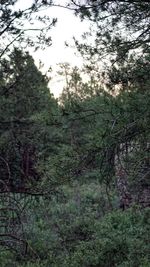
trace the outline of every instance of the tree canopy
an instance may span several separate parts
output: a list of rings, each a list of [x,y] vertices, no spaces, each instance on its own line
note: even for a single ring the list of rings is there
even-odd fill
[[[9,49],[11,49],[12,45],[19,46],[20,44],[21,48],[26,48],[30,46],[36,49],[45,47],[45,45],[51,45],[51,38],[49,32],[52,26],[54,26],[57,20],[56,18],[52,18],[44,15],[40,15],[40,11],[44,8],[52,7],[53,1],[36,1],[38,0],[28,2],[23,3],[24,8],[22,7],[22,3],[17,0],[10,1],[10,0],[5,1],[1,1],[0,6],[0,38],[1,42],[0,57],[4,56]]]
[[[79,46],[80,49],[86,47],[90,54],[94,55],[98,54],[102,57],[107,54],[112,55],[112,59],[116,61],[116,55],[118,60],[126,59],[129,51],[136,50],[136,54],[139,51],[145,52],[149,49],[150,37],[150,18],[149,1],[127,1],[117,1],[101,0],[89,1],[84,1],[72,1],[73,6],[76,10],[76,14],[80,16],[82,19],[87,18],[91,21],[94,26],[92,30],[95,31],[94,37],[95,41],[93,46],[88,46],[88,44],[84,44],[83,46]]]
[[[4,190],[9,191],[19,189],[26,190],[26,183],[30,183],[35,180],[39,180],[40,178],[35,166],[41,150],[44,152],[44,148],[46,140],[47,126],[52,119],[53,110],[57,109],[57,103],[49,92],[47,78],[39,71],[35,65],[32,57],[28,53],[24,53],[16,48],[11,54],[8,60],[5,59],[1,61],[1,91],[0,116],[1,148],[0,146],[1,156],[1,170],[3,174],[3,178],[1,182],[5,182]],[[38,141],[44,139],[40,146]]]

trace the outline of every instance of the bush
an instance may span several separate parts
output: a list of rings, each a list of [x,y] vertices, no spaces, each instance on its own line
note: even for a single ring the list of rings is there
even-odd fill
[[[150,223],[150,209],[148,208],[141,210],[137,206],[127,211],[117,210],[105,213],[101,212],[101,208],[99,202],[102,197],[100,189],[96,185],[91,184],[81,186],[78,197],[81,199],[78,203],[74,190],[68,187],[64,187],[61,193],[61,198],[57,194],[50,200],[41,200],[32,208],[30,207],[27,212],[27,220],[24,225],[25,234],[31,250],[25,259],[20,263],[20,259],[12,260],[12,254],[0,254],[0,266],[5,267],[81,267],[149,267],[149,255],[150,247],[149,243]]]

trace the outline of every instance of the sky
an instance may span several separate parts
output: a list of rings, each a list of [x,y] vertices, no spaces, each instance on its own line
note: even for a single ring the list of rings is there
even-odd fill
[[[61,63],[66,62],[71,64],[72,66],[76,66],[80,67],[82,64],[82,59],[79,54],[75,56],[76,49],[72,47],[65,47],[65,41],[72,46],[74,45],[73,40],[73,35],[76,39],[80,40],[83,33],[88,30],[89,26],[89,22],[85,21],[81,22],[80,18],[76,17],[73,13],[73,11],[64,8],[56,7],[51,7],[39,13],[42,15],[47,15],[51,17],[56,17],[58,20],[55,27],[50,30],[50,34],[52,38],[52,45],[44,50],[39,50],[34,53],[32,50],[29,50],[35,60],[36,65],[39,66],[39,60],[44,64],[42,71],[45,72],[51,67],[53,68],[52,78],[49,84],[50,90],[56,98],[59,97],[64,85],[64,81],[57,76],[58,64]],[[18,0],[16,8],[20,8],[23,9],[31,5],[31,0],[22,1],[24,0]],[[64,0],[54,0],[63,5],[67,2]]]
[[[82,59],[79,54],[77,55],[75,48],[71,47],[65,47],[65,41],[73,46],[74,45],[73,40],[73,36],[77,38],[77,39],[81,39],[81,35],[88,30],[89,25],[87,21],[81,22],[79,18],[74,15],[72,11],[56,7],[51,7],[47,12],[47,14],[57,17],[58,21],[55,27],[51,29],[52,44],[53,45],[43,51],[38,51],[33,55],[37,64],[38,64],[39,58],[44,64],[44,70],[47,70],[51,65],[53,69],[53,78],[50,84],[50,89],[54,96],[58,97],[62,90],[64,85],[64,81],[59,81],[60,79],[56,73],[58,69],[58,64],[63,62],[67,62],[74,66],[76,65],[80,67],[82,64]]]

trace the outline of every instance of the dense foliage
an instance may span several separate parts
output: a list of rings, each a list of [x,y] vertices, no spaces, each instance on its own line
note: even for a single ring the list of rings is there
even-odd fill
[[[26,39],[26,33],[17,28],[22,26],[21,20],[26,19],[32,25],[33,13],[52,5],[52,1],[33,1],[33,5],[27,10],[15,12],[13,7],[18,1],[3,1],[0,5],[0,24],[2,28],[1,37],[7,33],[12,38],[11,42],[1,47],[0,74],[0,218],[0,267],[58,267],[62,266],[69,267],[123,267],[127,266],[138,267],[148,267],[150,262],[149,253],[150,186],[149,182],[150,174],[149,144],[150,106],[149,78],[150,60],[149,40],[147,36],[149,32],[149,14],[148,1],[105,1],[86,1],[82,3],[75,1],[65,7],[73,9],[82,19],[86,17],[96,24],[96,43],[97,47],[76,43],[79,50],[88,60],[82,70],[76,67],[72,68],[67,64],[60,64],[59,75],[63,75],[66,83],[61,96],[58,102],[49,91],[48,85],[49,79],[38,70],[31,55],[23,50],[16,47],[8,52],[11,44],[15,44],[12,37],[22,34],[22,42],[32,45],[31,39]],[[139,33],[140,39],[123,40],[121,34],[117,40],[115,33],[121,22],[130,32]],[[107,67],[101,69],[100,63],[95,61],[107,52]],[[40,21],[46,23],[46,18],[39,17]],[[41,41],[43,46],[46,40],[41,37]],[[139,53],[134,53],[137,48]],[[113,61],[110,60],[113,53]]]
[[[1,61],[1,91],[0,120],[1,143],[0,147],[1,155],[1,162],[0,162],[2,178],[1,185],[4,191],[13,190],[20,190],[25,191],[28,186],[41,178],[35,167],[41,154],[44,161],[46,157],[48,147],[45,147],[44,142],[48,141],[49,137],[47,134],[49,121],[52,121],[52,116],[53,110],[57,108],[57,103],[50,94],[47,85],[48,81],[47,80],[36,67],[32,58],[28,53],[23,54],[20,50],[15,49],[8,60],[5,59]],[[43,140],[40,145],[40,140]],[[51,145],[49,144],[49,150]]]
[[[28,210],[27,221],[24,225],[30,249],[32,248],[27,257],[14,260],[14,255],[10,252],[2,251],[0,255],[1,262],[1,266],[38,267],[44,266],[45,267],[54,266],[58,267],[63,266],[69,267],[86,266],[91,266],[95,267],[100,266],[134,266],[149,267],[149,219],[150,212],[149,209],[141,210],[135,207],[125,212],[118,210],[108,213],[105,203],[105,194],[99,183],[95,182],[82,185],[79,190],[81,201],[79,207],[77,200],[76,183],[72,188],[64,186],[61,190],[61,195],[55,196],[51,200],[42,201],[33,206],[33,202],[29,203],[32,207]],[[105,214],[101,211],[105,209]]]

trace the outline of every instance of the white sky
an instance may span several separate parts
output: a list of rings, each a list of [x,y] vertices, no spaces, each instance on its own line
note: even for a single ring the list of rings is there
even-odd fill
[[[79,55],[75,55],[76,50],[72,48],[65,47],[65,40],[68,43],[73,45],[73,39],[72,41],[73,36],[79,39],[84,32],[88,30],[89,25],[90,24],[86,21],[81,22],[80,19],[73,14],[73,11],[62,8],[56,7],[51,7],[39,13],[42,15],[47,15],[53,18],[55,17],[58,18],[58,23],[57,21],[56,26],[51,29],[50,34],[52,38],[52,43],[53,43],[51,47],[45,49],[44,51],[40,50],[34,53],[29,50],[32,54],[34,58],[37,65],[39,65],[39,59],[44,65],[43,71],[47,71],[51,65],[53,69],[53,78],[50,83],[50,91],[55,95],[53,96],[58,97],[62,90],[65,82],[59,80],[61,78],[57,76],[58,64],[63,62],[67,62],[74,66],[76,65],[80,67],[82,64],[82,59]],[[18,0],[16,8],[20,8],[23,9],[31,5],[32,0],[28,0],[24,1],[22,0]],[[54,0],[60,4],[65,6],[66,0]]]
[[[75,55],[76,50],[69,47],[65,48],[65,41],[73,46],[73,36],[79,39],[84,32],[88,30],[89,25],[87,21],[80,22],[80,19],[73,14],[73,11],[64,8],[56,7],[50,7],[41,12],[40,11],[40,15],[47,15],[53,18],[57,18],[58,20],[55,27],[50,30],[50,34],[52,38],[52,45],[44,50],[39,50],[33,54],[33,51],[29,49],[29,51],[35,59],[35,63],[39,66],[39,60],[44,64],[43,71],[47,71],[51,65],[53,69],[53,78],[50,83],[50,91],[55,95],[53,96],[58,97],[62,90],[65,82],[61,81],[57,74],[58,66],[57,64],[64,62],[68,62],[73,66],[77,65],[78,66],[82,66],[82,59],[79,55]],[[20,0],[17,3],[16,8],[24,9],[31,5],[32,0],[28,0],[24,1]],[[66,1],[64,0],[58,0],[57,2],[62,5],[65,5]]]
[[[73,65],[81,66],[82,64],[82,59],[79,55],[75,55],[76,50],[72,48],[67,47],[66,49],[65,45],[65,41],[69,42],[68,43],[73,45],[72,39],[74,35],[77,39],[81,39],[80,38],[83,33],[83,32],[87,31],[89,26],[88,22],[85,21],[81,22],[79,18],[75,17],[75,16],[72,11],[69,10],[56,7],[51,7],[47,12],[47,14],[58,18],[58,21],[55,27],[51,29],[52,44],[53,45],[48,48],[47,48],[43,51],[39,51],[34,54],[35,61],[38,63],[39,59],[44,63],[44,69],[46,70],[51,66],[53,67],[54,71],[54,76],[50,84],[50,88],[51,92],[56,96],[54,97],[58,97],[61,92],[63,88],[63,80],[62,82],[58,81],[58,77],[55,75],[58,68],[57,64],[60,63],[64,62],[68,62],[72,65],[75,66]]]

